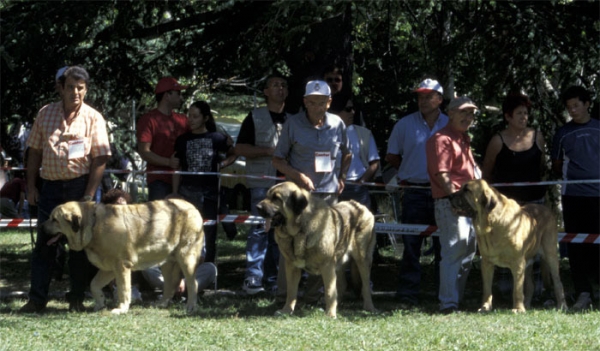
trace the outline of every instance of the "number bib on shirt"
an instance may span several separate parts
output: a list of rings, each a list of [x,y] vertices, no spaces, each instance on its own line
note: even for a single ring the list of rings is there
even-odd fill
[[[85,154],[84,140],[82,139],[78,139],[76,140],[72,140],[68,141],[68,159],[70,160],[74,159],[83,158]]]
[[[332,164],[331,157],[331,153],[327,151],[322,151],[324,152],[315,152],[315,171],[318,172],[332,172],[333,169]]]

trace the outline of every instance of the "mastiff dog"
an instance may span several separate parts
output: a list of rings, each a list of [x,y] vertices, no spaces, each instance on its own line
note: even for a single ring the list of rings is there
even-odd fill
[[[552,279],[557,306],[563,310],[567,310],[563,288],[559,273],[559,262],[557,248],[557,223],[554,215],[546,206],[535,204],[528,204],[521,206],[515,201],[506,197],[493,188],[484,180],[471,180],[463,185],[461,190],[450,196],[451,204],[458,213],[472,218],[481,257],[481,266],[483,285],[483,301],[479,312],[486,312],[492,310],[492,285],[495,266],[510,268],[513,278],[513,312],[525,312],[525,307],[529,308],[533,294],[533,260],[538,253],[542,257],[542,270],[545,283],[549,285],[548,270]]]
[[[192,313],[197,307],[197,283],[194,277],[194,272],[199,261],[204,243],[203,221],[199,211],[191,204],[183,200],[173,199],[130,205],[114,205],[96,204],[92,202],[68,202],[55,208],[47,221],[42,224],[42,231],[53,237],[47,244],[53,244],[62,234],[66,237],[70,249],[78,251],[85,250],[88,258],[99,270],[91,283],[91,292],[95,300],[95,311],[105,308],[105,300],[102,288],[115,278],[119,299],[118,306],[110,312],[116,314],[127,313],[131,298],[131,271],[140,270],[162,264],[161,268],[164,278],[164,290],[159,305],[166,307],[173,296],[183,274],[188,292],[187,311]]]
[[[326,310],[328,316],[335,318],[337,311],[338,296],[342,296],[346,285],[344,270],[345,263],[350,263],[354,283],[359,284],[363,300],[363,308],[368,311],[375,311],[370,291],[370,273],[376,237],[374,231],[374,216],[366,207],[355,201],[346,201],[330,206],[323,200],[302,189],[292,182],[283,182],[270,188],[264,200],[257,204],[258,213],[267,220],[267,226],[274,227],[276,241],[284,258],[287,281],[287,296],[285,306],[276,313],[292,314],[296,304],[298,287],[302,269],[313,275],[321,275],[324,283]]]

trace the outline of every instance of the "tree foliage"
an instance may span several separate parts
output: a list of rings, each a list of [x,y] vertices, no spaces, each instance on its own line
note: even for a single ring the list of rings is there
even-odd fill
[[[565,121],[557,95],[568,85],[580,84],[597,93],[599,89],[599,3],[595,1],[324,1],[64,1],[5,1],[0,3],[1,33],[0,55],[1,83],[1,116],[3,127],[17,121],[32,121],[40,107],[56,98],[53,79],[55,71],[66,64],[81,64],[87,68],[94,80],[87,100],[116,125],[113,132],[121,148],[127,151],[134,145],[131,127],[133,122],[132,101],[136,102],[136,115],[153,104],[153,87],[161,76],[172,75],[193,86],[187,94],[218,90],[247,95],[270,71],[277,70],[289,76],[291,89],[288,105],[293,108],[299,107],[305,78],[320,73],[326,65],[335,63],[345,68],[345,89],[354,93],[384,153],[387,139],[395,121],[416,108],[411,90],[426,76],[436,77],[446,89],[446,100],[454,94],[469,95],[483,106],[497,106],[509,91],[523,91],[534,100],[534,121],[549,139],[556,125]],[[479,152],[503,119],[492,109],[483,109],[475,134]],[[232,80],[243,83],[243,87],[228,85]]]

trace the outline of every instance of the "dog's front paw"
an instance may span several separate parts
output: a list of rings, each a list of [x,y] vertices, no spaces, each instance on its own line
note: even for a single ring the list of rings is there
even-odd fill
[[[196,303],[191,303],[193,304],[187,304],[186,307],[186,311],[188,314],[192,314],[198,311],[198,307]]]
[[[277,316],[287,316],[292,315],[293,311],[293,310],[284,307],[284,308],[281,309],[276,311],[274,315]]]
[[[111,310],[111,314],[115,314],[116,315],[120,314],[124,314],[128,312],[129,306],[128,306],[124,304],[118,304],[120,305],[116,308]]]
[[[491,311],[492,310],[492,306],[489,304],[483,304],[478,310],[478,312],[483,313],[487,313]]]
[[[513,308],[512,311],[514,314],[524,313],[526,312],[525,308],[521,307],[519,308]]]
[[[296,266],[298,268],[305,268],[306,262],[304,259],[296,259],[294,262],[294,266]]]

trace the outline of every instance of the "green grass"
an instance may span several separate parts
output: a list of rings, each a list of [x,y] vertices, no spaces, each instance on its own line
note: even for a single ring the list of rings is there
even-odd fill
[[[68,313],[67,304],[63,299],[52,299],[45,314],[18,315],[15,311],[26,301],[21,298],[5,298],[0,301],[0,350],[481,350],[600,350],[600,313],[596,310],[586,313],[564,313],[535,306],[525,314],[515,315],[510,312],[510,301],[499,301],[494,312],[487,314],[476,313],[480,298],[480,273],[476,263],[470,276],[465,299],[465,312],[451,315],[437,314],[437,302],[432,292],[424,292],[421,307],[403,311],[387,292],[395,290],[397,270],[397,258],[390,247],[380,250],[383,256],[373,269],[373,280],[376,293],[374,302],[380,313],[372,314],[361,311],[361,301],[352,298],[346,299],[338,309],[338,320],[331,320],[318,308],[301,307],[291,317],[274,317],[274,312],[283,305],[270,297],[252,298],[239,294],[244,272],[245,228],[240,227],[240,235],[232,241],[219,240],[219,291],[206,293],[200,300],[198,314],[186,315],[183,303],[175,303],[167,309],[153,308],[151,299],[147,297],[142,305],[133,305],[127,315],[113,316],[108,312]],[[0,287],[4,296],[8,291],[27,290],[29,282],[29,232],[24,230],[3,230],[0,234]],[[424,258],[425,291],[432,286],[430,258]],[[52,282],[51,291],[67,290],[68,282]],[[94,302],[86,300],[85,305],[91,307]]]

